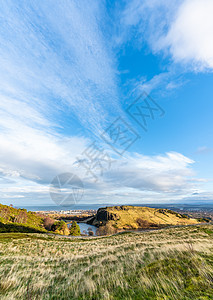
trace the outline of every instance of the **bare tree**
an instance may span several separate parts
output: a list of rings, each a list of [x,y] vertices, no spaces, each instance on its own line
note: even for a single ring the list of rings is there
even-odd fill
[[[53,223],[54,225],[55,220],[51,218],[48,216],[44,218],[44,225],[45,229],[50,230],[51,230]]]

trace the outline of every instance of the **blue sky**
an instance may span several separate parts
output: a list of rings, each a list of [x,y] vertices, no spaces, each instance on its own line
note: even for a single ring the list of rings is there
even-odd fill
[[[212,97],[213,93],[213,0],[182,0],[176,1],[160,0],[104,1],[46,1],[2,2],[0,10],[0,189],[0,199],[2,203],[22,206],[39,205],[55,205],[49,194],[50,184],[55,176],[69,172],[77,175],[84,184],[84,196],[80,203],[92,203],[96,204],[184,202],[213,201],[212,177],[213,155],[213,121],[212,117],[213,105]],[[141,123],[132,118],[128,111],[130,105],[137,110],[137,104],[145,99],[155,108],[153,118],[149,115],[146,119],[146,132]],[[112,148],[112,128],[118,125],[125,130],[126,143],[115,144]],[[100,156],[89,163],[88,151],[94,143],[102,151]],[[144,98],[136,101],[141,94]]]

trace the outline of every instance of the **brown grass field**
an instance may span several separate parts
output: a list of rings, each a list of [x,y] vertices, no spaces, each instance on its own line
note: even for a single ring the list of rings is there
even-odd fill
[[[52,236],[45,234],[11,233],[0,233],[0,299],[81,299],[195,299],[213,299],[213,225],[195,225],[186,227],[164,229],[146,232],[125,233],[107,237],[95,238],[75,238]]]

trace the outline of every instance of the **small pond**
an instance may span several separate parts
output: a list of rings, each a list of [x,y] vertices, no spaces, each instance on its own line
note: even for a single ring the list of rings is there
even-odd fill
[[[89,228],[91,232],[92,231],[94,236],[96,236],[96,233],[97,227],[95,227],[95,226],[84,223],[76,223],[79,225],[81,233],[82,233],[83,235],[85,230],[88,235],[88,230]],[[69,224],[68,227],[72,225],[70,224]]]

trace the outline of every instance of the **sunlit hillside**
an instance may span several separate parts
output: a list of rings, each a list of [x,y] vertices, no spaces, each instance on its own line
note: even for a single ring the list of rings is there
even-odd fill
[[[143,207],[131,206],[124,205],[122,206],[115,206],[103,208],[99,209],[95,218],[93,219],[92,224],[97,226],[104,225],[108,223],[118,229],[132,229],[143,228],[156,227],[170,225],[186,225],[195,224],[199,223],[198,220],[190,218],[185,215],[178,213],[168,209],[159,209],[147,207]]]

